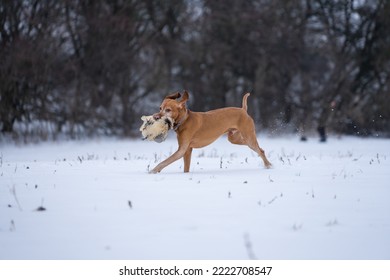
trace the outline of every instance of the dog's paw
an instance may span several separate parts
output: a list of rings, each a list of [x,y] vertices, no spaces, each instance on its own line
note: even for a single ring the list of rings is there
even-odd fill
[[[156,174],[160,172],[155,169],[153,169],[149,171],[149,174]]]

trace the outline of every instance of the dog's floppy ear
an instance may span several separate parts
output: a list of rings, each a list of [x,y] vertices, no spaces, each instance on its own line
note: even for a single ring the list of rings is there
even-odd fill
[[[189,94],[185,89],[181,100],[180,99],[180,103],[185,103],[189,98]]]
[[[178,92],[171,94],[165,97],[165,99],[175,99],[173,100],[180,98],[181,96],[182,95]]]

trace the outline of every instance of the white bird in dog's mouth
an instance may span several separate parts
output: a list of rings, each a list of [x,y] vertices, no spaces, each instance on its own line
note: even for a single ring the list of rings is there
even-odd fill
[[[143,136],[143,140],[148,139],[146,140],[153,141],[160,143],[166,140],[169,130],[173,128],[173,121],[170,117],[166,117],[160,118],[156,120],[152,115],[149,116],[142,116],[141,119],[143,123],[140,128],[140,130]]]

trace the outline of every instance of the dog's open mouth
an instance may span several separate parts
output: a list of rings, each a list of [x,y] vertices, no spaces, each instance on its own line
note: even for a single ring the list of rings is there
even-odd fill
[[[170,130],[171,128],[172,130],[173,125],[173,121],[172,123],[171,119],[167,118],[166,117],[165,122],[168,126]]]

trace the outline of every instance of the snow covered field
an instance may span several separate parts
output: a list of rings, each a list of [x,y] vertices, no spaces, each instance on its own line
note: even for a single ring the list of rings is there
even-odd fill
[[[332,138],[325,144],[312,139],[303,144],[295,137],[272,138],[260,134],[259,142],[274,167],[268,170],[263,168],[261,159],[246,147],[231,145],[224,137],[206,148],[194,150],[190,174],[182,173],[183,164],[181,160],[169,166],[159,174],[151,175],[146,172],[177,149],[177,145],[173,135],[162,144],[132,140],[115,140],[111,139],[49,143],[20,146],[0,144],[0,259],[259,259],[390,259],[390,139]]]

